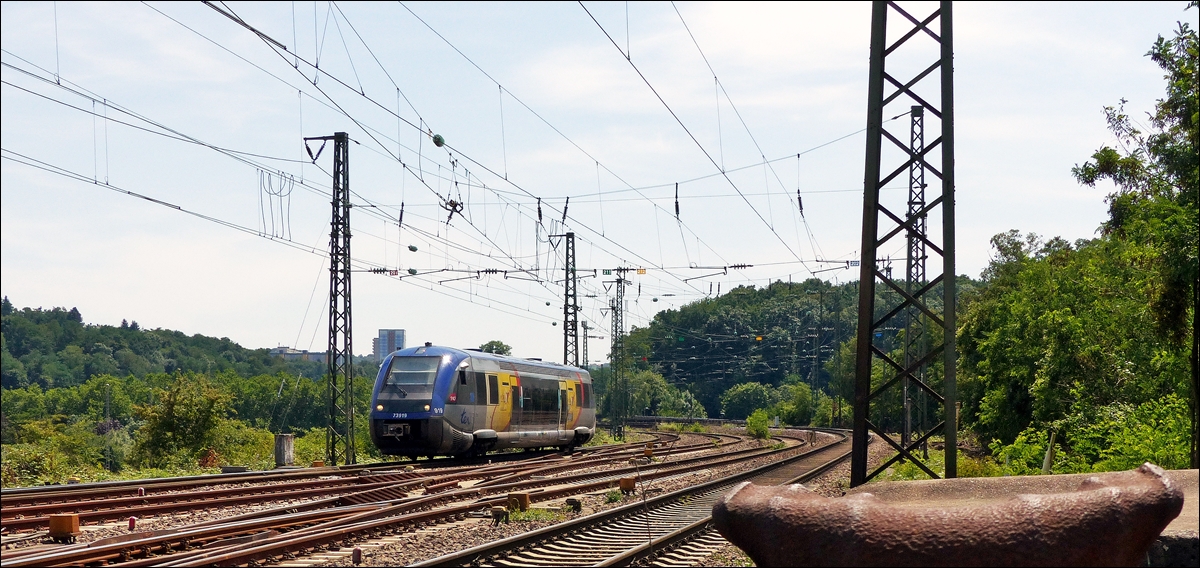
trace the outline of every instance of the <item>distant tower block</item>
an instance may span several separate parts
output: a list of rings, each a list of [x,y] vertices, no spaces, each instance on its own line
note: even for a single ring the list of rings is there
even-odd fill
[[[406,345],[406,333],[404,329],[379,329],[377,337],[373,338],[372,342],[373,346],[373,355],[376,362],[382,362],[387,355],[398,350],[404,349]]]

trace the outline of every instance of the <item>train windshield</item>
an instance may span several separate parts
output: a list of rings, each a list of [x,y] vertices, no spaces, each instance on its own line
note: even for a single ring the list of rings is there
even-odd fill
[[[388,385],[432,385],[435,381],[439,364],[443,358],[434,356],[434,357],[394,357],[386,383]]]

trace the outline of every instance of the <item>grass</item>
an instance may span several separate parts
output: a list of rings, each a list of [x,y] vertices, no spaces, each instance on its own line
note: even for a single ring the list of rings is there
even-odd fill
[[[1003,467],[987,456],[977,458],[966,455],[960,450],[958,457],[957,476],[961,478],[968,477],[996,477],[1006,475]],[[906,461],[892,465],[871,481],[901,481],[930,479],[927,473],[911,462]],[[923,460],[924,464],[941,478],[945,476],[945,452],[941,450],[929,449],[929,460]]]
[[[682,432],[699,433],[706,433],[707,429],[705,426],[699,423],[695,422],[688,424],[670,422],[672,423],[662,423],[657,426],[660,431],[680,433]]]
[[[509,515],[509,522],[532,522],[545,521],[556,522],[565,520],[566,515],[560,511],[552,511],[547,509],[537,508],[531,508],[525,511],[510,510]]]

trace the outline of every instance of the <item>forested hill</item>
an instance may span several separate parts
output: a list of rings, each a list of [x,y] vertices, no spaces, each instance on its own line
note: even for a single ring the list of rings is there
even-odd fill
[[[75,308],[31,309],[16,310],[5,296],[2,303],[2,388],[7,389],[38,385],[44,389],[80,385],[92,376],[103,375],[143,377],[147,374],[186,372],[213,373],[230,370],[242,376],[272,374],[281,371],[319,377],[323,367],[320,363],[287,362],[269,355],[267,349],[246,349],[227,338],[216,338],[162,329],[143,330],[136,322],[116,326],[85,324],[81,313]]]
[[[752,382],[775,387],[788,382],[803,382],[834,396],[852,400],[853,355],[848,352],[855,336],[858,299],[858,283],[833,284],[814,278],[798,283],[777,281],[765,287],[741,286],[721,296],[702,300],[657,314],[648,327],[632,329],[626,343],[633,367],[656,370],[670,383],[686,388],[702,403],[712,417],[721,414],[721,395],[735,385]],[[876,307],[877,314],[884,314],[899,303],[899,296],[879,286]],[[969,296],[979,283],[965,276],[958,277],[959,296]],[[895,344],[899,329],[890,327],[880,330],[883,345]],[[928,299],[941,295],[937,289]],[[940,310],[937,300],[930,305]]]

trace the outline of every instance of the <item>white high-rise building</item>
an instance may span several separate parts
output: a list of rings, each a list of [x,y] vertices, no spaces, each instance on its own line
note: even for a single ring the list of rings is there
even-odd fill
[[[372,339],[373,351],[374,358],[378,362],[382,362],[387,355],[397,350],[404,349],[405,345],[405,329],[379,329],[378,336]]]

